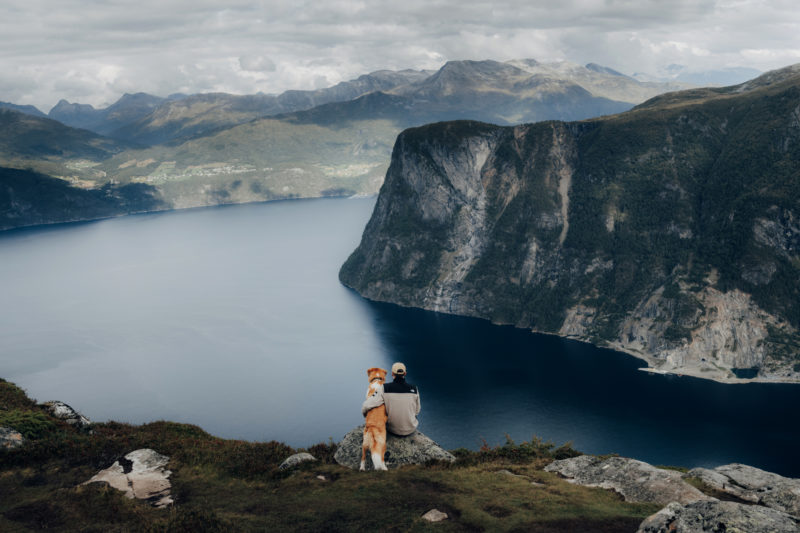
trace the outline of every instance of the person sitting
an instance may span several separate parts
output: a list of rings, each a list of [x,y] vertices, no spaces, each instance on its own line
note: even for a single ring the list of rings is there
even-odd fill
[[[362,415],[366,417],[368,411],[383,404],[386,406],[387,416],[387,431],[398,436],[406,436],[412,434],[416,431],[418,424],[417,416],[421,408],[419,392],[416,386],[406,382],[406,367],[402,362],[397,362],[392,365],[391,371],[393,382],[384,384],[384,393],[377,393],[366,399],[362,405]]]

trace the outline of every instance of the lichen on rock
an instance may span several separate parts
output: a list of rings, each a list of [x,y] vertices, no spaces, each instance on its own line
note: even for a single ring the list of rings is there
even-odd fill
[[[688,503],[711,498],[684,481],[677,471],[660,469],[638,460],[620,457],[614,457],[603,459],[588,455],[583,455],[577,457],[555,461],[545,467],[546,471],[559,473],[571,482],[580,485],[614,490],[630,502],[653,502],[665,505],[671,502]]]
[[[286,470],[295,467],[304,462],[313,461],[318,461],[312,454],[305,452],[300,452],[292,455],[283,461],[279,466],[279,470]]]
[[[683,505],[673,502],[657,513],[644,520],[636,533],[704,533],[713,531],[718,532],[765,533],[796,533],[800,524],[797,520],[787,514],[769,508],[732,502],[706,500]]]
[[[21,433],[11,428],[4,427],[0,427],[0,448],[11,449],[19,447],[24,444],[25,440]]]

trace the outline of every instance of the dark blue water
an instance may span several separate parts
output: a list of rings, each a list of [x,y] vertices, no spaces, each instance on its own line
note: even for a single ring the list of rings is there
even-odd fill
[[[410,381],[420,386],[422,402],[421,430],[448,448],[501,444],[507,435],[518,441],[536,436],[560,444],[569,440],[580,450],[593,453],[617,453],[659,464],[694,466],[741,462],[800,478],[798,454],[800,385],[723,385],[703,380],[646,374],[637,370],[642,363],[627,355],[481,321],[368,302],[338,283],[337,270],[358,242],[375,200],[325,199],[197,210],[0,233],[0,376],[19,384],[38,400],[61,399],[98,421],[112,419],[137,423],[166,419],[197,424],[219,436],[257,440],[277,439],[299,447],[341,436],[362,420],[359,409],[367,384],[365,370],[376,365],[388,368],[395,359],[407,363]]]

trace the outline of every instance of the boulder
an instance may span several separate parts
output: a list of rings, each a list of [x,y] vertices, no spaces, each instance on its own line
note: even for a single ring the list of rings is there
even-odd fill
[[[434,441],[417,430],[416,432],[410,435],[402,437],[387,433],[387,451],[385,455],[385,463],[388,468],[396,468],[403,465],[416,464],[421,464],[434,460],[454,462],[455,458],[452,454],[442,448]],[[338,445],[334,458],[339,464],[352,469],[358,469],[361,459],[364,424],[349,431]],[[373,469],[370,454],[367,452],[366,467],[369,471]]]
[[[11,449],[24,445],[25,440],[21,433],[11,428],[4,427],[0,427],[0,449]]]
[[[546,471],[559,473],[570,482],[580,485],[616,490],[628,502],[650,502],[665,505],[671,502],[686,504],[701,500],[712,499],[684,481],[679,472],[659,469],[641,461],[627,458],[615,457],[604,459],[587,455],[555,461],[545,467]]]
[[[49,413],[56,418],[60,419],[73,426],[83,429],[91,427],[91,421],[68,405],[59,401],[50,401],[42,404]]]
[[[422,515],[422,519],[423,519],[429,522],[439,522],[447,519],[449,515],[437,509],[432,509]]]
[[[283,470],[295,467],[301,463],[308,461],[315,461],[317,460],[312,454],[303,452],[292,455],[286,459],[280,464],[279,469]]]
[[[125,492],[127,497],[148,500],[153,506],[161,508],[173,503],[170,493],[171,485],[169,478],[171,471],[164,469],[169,461],[169,457],[158,453],[150,449],[140,449],[129,453],[108,468],[101,471],[83,484],[98,482],[106,482],[112,487]]]
[[[713,532],[770,533],[796,533],[800,524],[796,519],[785,513],[769,508],[732,502],[706,500],[683,505],[673,502],[657,513],[644,520],[636,533],[690,533]]]
[[[696,468],[689,471],[684,477],[692,477],[699,478],[708,485],[718,490],[734,496],[742,500],[760,504],[789,514],[800,518],[800,479],[786,478],[782,476],[753,467],[741,464],[729,464],[712,469]]]

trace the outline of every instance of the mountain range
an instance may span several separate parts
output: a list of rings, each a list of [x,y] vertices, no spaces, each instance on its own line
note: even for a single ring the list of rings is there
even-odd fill
[[[342,268],[339,279],[369,299],[476,317],[620,349],[644,359],[652,370],[729,381],[752,377],[764,381],[800,381],[800,64],[770,72],[740,85],[666,93],[621,114],[576,122],[550,121],[506,127],[471,121],[444,122],[408,129],[398,136],[384,184],[360,244]]]
[[[52,176],[84,189],[139,183],[154,187],[163,209],[288,198],[376,193],[382,183],[395,138],[402,129],[436,121],[470,118],[504,125],[552,119],[577,120],[619,112],[658,94],[685,86],[673,83],[645,83],[595,64],[543,63],[528,59],[505,62],[487,61],[451,61],[437,71],[379,71],[324,89],[313,91],[288,91],[279,95],[238,96],[225,94],[179,95],[163,98],[141,93],[126,95],[105,110],[62,101],[49,112],[49,120],[32,109],[7,106],[0,125],[13,140],[0,144],[0,165]],[[14,119],[10,113],[28,113]],[[24,225],[24,216],[14,219]],[[61,220],[56,211],[52,221]]]

